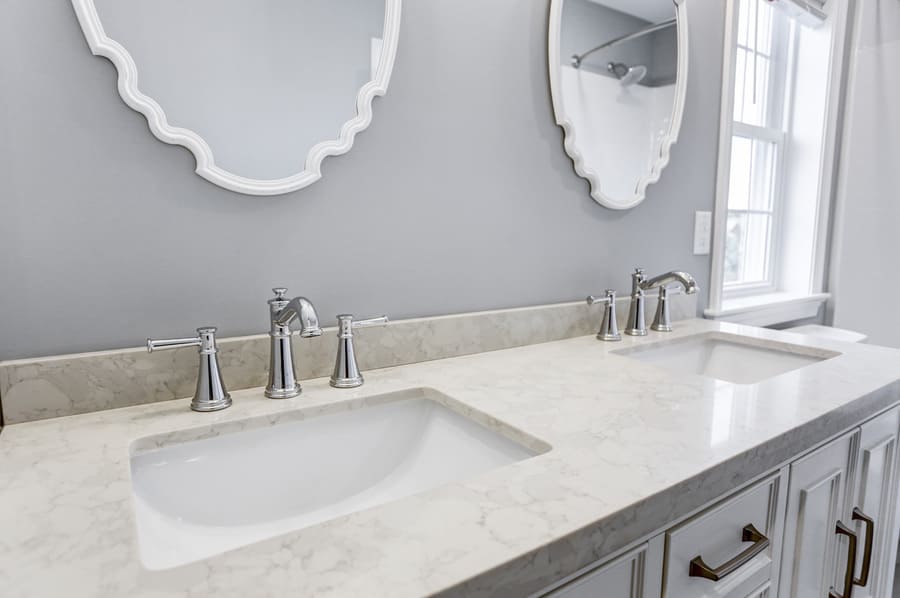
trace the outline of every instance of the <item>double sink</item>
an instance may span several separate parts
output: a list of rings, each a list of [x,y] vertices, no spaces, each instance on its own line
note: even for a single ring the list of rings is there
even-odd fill
[[[431,389],[414,389],[348,404],[343,410],[306,419],[291,413],[274,423],[268,420],[248,421],[237,431],[207,434],[200,439],[173,440],[173,436],[137,440],[132,447],[131,474],[141,557],[145,567],[151,570],[169,569],[310,526],[491,471],[548,452],[551,446]],[[714,332],[616,350],[612,353],[684,375],[696,375],[736,384],[754,384],[834,357],[840,354],[798,345],[764,341],[741,335]]]

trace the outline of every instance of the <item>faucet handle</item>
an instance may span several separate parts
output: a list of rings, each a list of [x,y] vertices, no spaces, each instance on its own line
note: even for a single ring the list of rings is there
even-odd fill
[[[588,296],[586,300],[587,304],[589,305],[614,303],[616,299],[616,291],[611,289],[604,290],[604,297],[599,297],[592,295]]]
[[[352,320],[352,329],[370,327],[381,325],[385,325],[390,321],[386,315],[381,316],[363,320]]]
[[[216,352],[215,337],[217,330],[215,327],[203,327],[197,329],[198,336],[194,337],[159,340],[147,339],[147,347],[148,353],[161,350],[169,350],[190,347],[200,347],[200,352],[209,351]]]
[[[600,329],[597,335],[598,340],[613,342],[621,341],[621,336],[618,331],[616,309],[616,291],[611,289],[606,289],[604,297],[588,296],[587,301],[588,305],[602,304],[605,305],[604,314]]]
[[[197,329],[198,337],[159,340],[147,339],[147,349],[149,353],[161,350],[169,350],[190,347],[199,347],[200,363],[196,389],[191,405],[192,410],[200,412],[208,412],[221,410],[231,406],[232,400],[224,385],[218,360],[218,350],[215,337],[217,331],[216,327],[203,327]]]
[[[388,317],[384,315],[368,319],[360,320],[355,320],[353,315],[347,314],[337,315],[338,325],[338,338],[351,338],[354,330],[360,328],[372,327],[380,325],[385,325],[389,322]]]
[[[337,315],[338,325],[338,349],[333,373],[329,383],[336,388],[355,388],[361,386],[364,382],[363,376],[359,370],[353,342],[353,331],[357,328],[362,328],[388,324],[388,316],[383,316],[362,320],[354,320],[354,316],[347,314]]]

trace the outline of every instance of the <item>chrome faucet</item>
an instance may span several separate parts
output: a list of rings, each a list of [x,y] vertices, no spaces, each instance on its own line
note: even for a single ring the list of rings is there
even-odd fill
[[[211,327],[197,329],[198,336],[189,338],[158,340],[147,339],[147,348],[150,353],[160,350],[167,350],[188,347],[199,347],[200,361],[196,390],[191,405],[192,410],[200,412],[210,412],[222,410],[231,406],[232,400],[224,385],[217,356],[218,350],[215,339],[216,328]]]
[[[637,268],[632,275],[632,287],[631,300],[627,324],[626,333],[633,336],[645,336],[647,332],[644,303],[645,303],[645,291],[659,288],[659,295],[656,313],[651,328],[655,331],[668,332],[672,330],[668,304],[668,292],[667,285],[680,282],[686,294],[696,293],[699,288],[694,278],[686,272],[676,271],[667,272],[651,279],[645,279],[643,269]]]
[[[616,291],[607,289],[604,297],[599,298],[594,296],[589,296],[586,301],[588,305],[605,304],[604,314],[600,329],[597,335],[598,340],[617,342],[622,340],[618,330],[616,311]]]
[[[275,399],[284,399],[298,396],[301,392],[301,387],[296,375],[293,358],[291,324],[295,319],[300,321],[300,337],[305,338],[317,337],[322,334],[315,308],[309,300],[303,297],[289,299],[285,297],[287,288],[274,288],[275,298],[268,301],[270,309],[270,357],[269,378],[265,393],[267,397]]]
[[[358,387],[363,384],[364,380],[357,363],[353,341],[353,331],[358,328],[388,324],[387,315],[365,320],[354,321],[353,315],[338,315],[338,350],[330,383],[332,387],[345,389]]]

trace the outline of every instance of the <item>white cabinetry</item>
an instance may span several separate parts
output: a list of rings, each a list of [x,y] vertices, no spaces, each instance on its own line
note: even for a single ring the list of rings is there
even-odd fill
[[[900,525],[898,511],[900,407],[895,407],[807,454],[751,486],[711,506],[643,544],[602,565],[588,569],[558,583],[547,595],[557,598],[848,598],[890,598]]]
[[[582,574],[558,589],[545,595],[552,598],[659,598],[661,591],[661,580],[663,565],[663,538],[660,536],[647,543],[599,567]]]
[[[858,466],[860,482],[854,504],[857,509],[856,531],[860,545],[857,552],[856,574],[861,583],[853,592],[854,598],[881,598],[890,596],[894,574],[899,521],[896,512],[898,483],[897,472],[897,434],[900,427],[900,409],[895,409],[861,426],[860,451]],[[866,546],[871,542],[871,557],[866,560]],[[874,532],[869,540],[870,531]]]
[[[838,593],[842,588],[846,559],[846,542],[838,543],[838,524],[844,530],[851,525],[849,505],[853,494],[852,483],[860,434],[858,428],[793,463],[790,468],[790,486],[785,531],[779,596],[794,598],[827,597],[831,588],[838,584]]]
[[[749,598],[763,595],[770,590],[774,596],[773,584],[777,581],[780,562],[781,533],[783,529],[787,478],[786,469],[726,500],[667,532],[665,597],[720,598]]]
[[[897,436],[900,429],[900,409],[895,408],[793,463],[791,467],[790,489],[785,534],[780,596],[795,598],[826,596],[864,598],[889,598],[892,584],[898,531],[897,508]]]

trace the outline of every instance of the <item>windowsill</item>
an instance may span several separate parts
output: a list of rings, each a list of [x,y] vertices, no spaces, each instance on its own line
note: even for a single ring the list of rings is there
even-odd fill
[[[783,292],[771,293],[732,298],[724,300],[720,309],[705,309],[704,316],[708,319],[721,320],[758,326],[769,326],[777,324],[810,318],[817,316],[821,307],[831,296],[827,293],[807,294]]]

